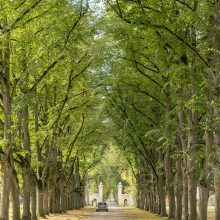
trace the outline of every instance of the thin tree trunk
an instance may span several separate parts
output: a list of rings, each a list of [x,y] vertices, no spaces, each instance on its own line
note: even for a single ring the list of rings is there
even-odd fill
[[[213,99],[210,89],[207,89],[207,98],[206,117],[207,125],[206,125],[208,129],[206,131],[206,145],[205,152],[206,158],[204,158],[203,163],[199,184],[199,219],[202,220],[207,220],[207,215],[209,192],[211,184],[211,167],[208,158],[210,158],[210,149],[213,149],[213,142],[214,138],[212,129],[211,128],[213,125],[213,108],[210,104],[210,101]],[[207,82],[208,88],[210,88],[210,81]]]
[[[189,104],[188,113],[189,132],[188,137],[188,152],[187,152],[189,156],[188,164],[188,188],[189,216],[189,220],[197,220],[197,178],[196,176],[197,172],[195,160],[194,156],[195,157],[197,149],[196,149],[198,142],[198,117],[197,102],[194,100],[190,106]],[[192,59],[190,76],[191,78],[192,86],[190,90],[190,98],[193,98],[192,99],[198,95],[198,75],[196,63],[196,57],[193,55]],[[196,49],[197,47],[197,35],[194,27],[192,25],[191,32],[191,36],[192,44]],[[198,1],[194,1],[194,5],[196,5]]]
[[[14,167],[13,169],[12,184],[11,188],[12,186],[11,195],[12,201],[13,215],[12,219],[15,220],[20,220],[20,203],[19,199],[20,193],[19,184],[17,176],[17,173]],[[12,163],[13,165],[13,162]]]
[[[37,206],[38,212],[38,216],[41,217],[45,217],[45,215],[43,207],[43,201],[44,203],[43,197],[43,193],[42,186],[40,187],[38,187],[37,192],[38,197],[37,195],[38,199],[38,208]]]
[[[169,209],[168,218],[170,219],[174,219],[175,215],[175,203],[174,184],[174,177],[172,165],[171,152],[171,142],[172,138],[171,129],[171,108],[170,91],[169,85],[167,85],[166,94],[166,136],[168,145],[165,153],[165,163],[166,179],[166,183],[168,198],[169,205]]]
[[[165,217],[167,216],[166,207],[165,194],[165,190],[163,181],[162,177],[159,177],[158,180],[158,191],[160,203],[160,206],[159,215]]]
[[[214,172],[214,178],[215,194],[215,220],[219,220],[220,218],[220,169],[215,169]]]
[[[196,220],[197,218],[197,180],[196,176],[195,159],[194,161],[193,155],[195,155],[195,149],[197,142],[197,111],[194,110],[190,110],[189,113],[189,126],[190,130],[189,135],[189,148],[188,152],[190,156],[188,163],[188,187],[189,211],[189,220]]]
[[[31,219],[30,202],[30,197],[31,179],[30,167],[31,159],[31,155],[30,140],[29,129],[28,122],[29,124],[28,117],[28,106],[25,106],[24,110],[23,111],[23,123],[24,141],[24,148],[27,152],[25,157],[25,161],[26,163],[24,167],[22,167],[23,185],[23,207],[22,220],[29,220]]]
[[[3,156],[2,161],[2,163],[5,163],[2,166],[2,198],[1,205],[0,220],[8,220],[9,218],[9,198],[11,187],[11,180],[12,174],[11,165],[9,161],[8,160],[10,159],[5,157],[7,156]]]
[[[2,157],[1,163],[2,171],[2,200],[1,205],[0,220],[8,220],[9,218],[9,197],[11,189],[12,173],[12,169],[11,160],[12,154],[11,150],[12,146],[11,139],[11,129],[12,125],[11,114],[11,108],[10,85],[10,38],[9,33],[7,34],[4,33],[4,29],[7,27],[6,21],[2,21],[2,29],[3,29],[0,33],[2,35],[6,38],[5,41],[4,50],[0,47],[0,71],[2,94],[2,102],[4,114],[4,138],[5,142],[4,147],[4,154]]]
[[[183,189],[182,203],[183,207],[182,214],[182,219],[184,220],[188,220],[189,216],[188,207],[188,183],[187,166],[187,159],[186,154],[187,150],[186,137],[184,130],[184,114],[183,110],[179,110],[178,115],[179,126],[178,131],[181,144],[183,153],[182,157],[183,157],[182,163]]]
[[[60,189],[61,188],[57,187],[55,189],[55,199],[54,197],[55,201],[55,213],[61,213],[61,208],[60,203],[61,197],[60,193]]]
[[[22,220],[29,220],[31,219],[30,206],[30,175],[29,168],[27,167],[23,167],[22,170],[23,182],[22,187],[23,185],[23,207]]]
[[[199,220],[207,220],[207,212],[208,204],[209,192],[209,188],[207,186],[201,185],[200,184],[199,191]]]
[[[42,173],[42,164],[41,166],[42,160],[42,152],[39,141],[38,139],[36,142],[37,160],[40,165],[38,165],[37,173],[38,175],[38,184],[37,195],[38,201],[37,205],[38,215],[39,217],[43,217],[45,218],[44,208],[43,203],[44,203],[43,194],[43,190]],[[35,107],[34,113],[35,127],[35,132],[36,134],[39,130],[38,117],[39,112],[38,111],[38,101]]]
[[[182,186],[182,154],[181,156],[182,148],[181,143],[179,137],[179,133],[177,139],[177,155],[180,155],[177,157],[176,164],[176,189],[175,193],[176,197],[176,214],[175,219],[178,220],[182,220],[182,191],[183,193]]]
[[[214,177],[215,197],[215,220],[219,220],[220,218],[220,165],[219,167],[220,161],[220,119],[219,121],[220,110],[219,106],[220,100],[220,91],[219,87],[220,83],[220,78],[219,74],[220,70],[220,61],[219,63],[220,56],[220,52],[219,54],[220,48],[220,35],[219,31],[220,25],[220,0],[217,0],[215,5],[216,9],[215,24],[214,23],[215,28],[214,32],[213,32],[215,36],[215,74],[216,75],[212,76],[213,81],[212,79],[213,84],[212,87],[214,86],[213,97],[214,95],[214,118],[216,118],[214,125],[215,130],[214,135],[214,145],[216,158],[216,162],[214,165]]]
[[[37,220],[37,198],[36,187],[34,183],[31,187],[31,220]]]
[[[66,211],[66,198],[65,200],[66,195],[65,191],[65,187],[62,183],[60,191],[61,193],[61,202],[60,200],[61,204],[61,211],[62,213]]]
[[[43,209],[45,214],[48,215],[49,215],[49,204],[48,201],[49,200],[48,196],[49,198],[48,191],[47,189],[44,189],[43,194]]]

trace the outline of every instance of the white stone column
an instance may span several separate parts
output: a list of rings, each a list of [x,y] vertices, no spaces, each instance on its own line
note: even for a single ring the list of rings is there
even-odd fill
[[[122,195],[122,191],[123,187],[121,183],[119,183],[118,188],[118,205],[119,207],[123,206]]]
[[[100,182],[99,187],[99,201],[97,202],[103,202],[103,186],[102,182]]]

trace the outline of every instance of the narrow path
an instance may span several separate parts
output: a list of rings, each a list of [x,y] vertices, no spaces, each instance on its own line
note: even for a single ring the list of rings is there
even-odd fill
[[[104,211],[96,212],[89,213],[88,215],[83,218],[83,220],[136,220],[135,218],[131,217],[130,217],[124,212],[122,208],[118,208],[114,207],[116,208],[109,208],[109,211],[107,212]]]

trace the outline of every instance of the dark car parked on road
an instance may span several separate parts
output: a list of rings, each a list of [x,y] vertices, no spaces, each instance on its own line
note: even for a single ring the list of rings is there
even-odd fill
[[[96,212],[97,210],[97,212],[100,211],[107,211],[108,213],[108,207],[107,203],[103,202],[99,202],[97,206]]]

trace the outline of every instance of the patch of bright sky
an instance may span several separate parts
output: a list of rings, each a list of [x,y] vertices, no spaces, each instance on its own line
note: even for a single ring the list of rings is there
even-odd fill
[[[91,10],[92,10],[97,19],[100,19],[105,13],[105,1],[103,0],[93,0],[89,1],[89,6]]]

